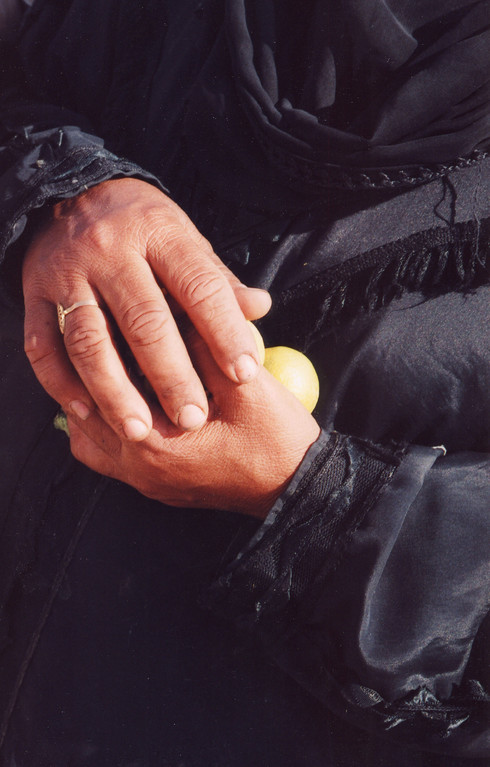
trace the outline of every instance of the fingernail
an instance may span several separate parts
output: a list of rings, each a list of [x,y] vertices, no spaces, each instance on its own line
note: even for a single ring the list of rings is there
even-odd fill
[[[134,441],[139,441],[143,439],[148,435],[150,430],[146,424],[138,419],[134,418],[130,418],[125,422],[123,427],[126,436],[129,440]]]
[[[206,415],[200,407],[189,403],[180,410],[177,421],[180,428],[186,431],[191,431],[200,428],[206,422]]]
[[[70,403],[70,409],[73,413],[75,415],[82,420],[86,420],[89,416],[91,412],[89,408],[85,403],[81,401],[75,400]]]
[[[258,371],[258,365],[254,358],[248,354],[242,354],[235,364],[235,373],[239,382],[242,383],[249,381],[257,375]]]

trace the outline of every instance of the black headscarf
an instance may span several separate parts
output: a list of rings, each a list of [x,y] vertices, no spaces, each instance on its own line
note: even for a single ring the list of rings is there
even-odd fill
[[[274,147],[276,156],[292,154],[315,163],[317,177],[322,176],[317,163],[323,164],[324,177],[328,166],[371,168],[449,164],[478,150],[485,150],[490,142],[490,2],[463,0],[301,0],[227,0],[227,33],[237,87],[256,134],[265,146]]]

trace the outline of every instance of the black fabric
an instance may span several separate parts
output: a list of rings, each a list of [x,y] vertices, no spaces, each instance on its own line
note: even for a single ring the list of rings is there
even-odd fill
[[[27,83],[19,60],[8,45],[0,41],[0,172],[2,179],[2,219],[0,223],[0,260],[4,259],[7,249],[9,256],[4,268],[1,286],[5,300],[19,301],[21,295],[20,286],[21,255],[45,205],[67,197],[72,197],[94,185],[110,178],[136,176],[163,188],[155,176],[135,164],[110,152],[105,148],[103,139],[95,135],[89,116],[73,112],[67,107],[44,103],[42,92],[36,89],[33,83]],[[47,28],[52,31],[50,21]]]
[[[299,7],[292,3],[262,2],[258,0],[228,0],[228,31],[239,90],[256,129],[280,151],[343,166],[374,167],[447,163],[488,144],[489,2],[411,2],[400,0],[388,4],[379,0],[362,3],[355,0],[338,5],[330,0],[311,1]]]
[[[452,290],[466,292],[488,282],[488,261],[490,250],[490,218],[484,221],[472,221],[454,225],[450,231],[442,227],[418,233],[373,250],[334,266],[328,270],[277,293],[273,309],[265,323],[271,339],[287,336],[293,344],[309,348],[326,327],[348,320],[362,312],[369,313],[386,305],[406,292],[418,293],[428,297]]]
[[[354,439],[349,440],[333,432],[314,446],[316,456],[297,486],[280,499],[280,514],[274,507],[259,534],[260,545],[254,540],[216,585],[217,602],[224,602],[223,611],[231,617],[234,601],[238,600],[235,610],[240,627],[246,629],[247,623],[266,624],[265,631],[271,634],[269,641],[285,640],[292,630],[306,619],[307,605],[319,599],[313,595],[319,584],[337,567],[347,541],[377,498],[383,485],[392,478],[404,450],[383,450]]]
[[[1,696],[5,740],[1,752],[2,764],[43,767],[62,762],[99,767],[130,763],[145,765],[187,763],[197,767],[213,765],[241,767],[264,761],[271,766],[348,767],[360,763],[374,767],[391,767],[394,760],[403,767],[480,767],[482,760],[469,757],[468,744],[478,747],[484,692],[477,698],[477,682],[443,703],[428,691],[390,703],[377,691],[345,675],[343,649],[359,636],[345,621],[350,594],[356,594],[355,610],[365,592],[366,559],[356,549],[360,538],[351,539],[352,552],[344,555],[322,601],[305,596],[301,607],[306,613],[328,607],[326,634],[317,619],[292,623],[292,643],[274,644],[272,656],[288,670],[285,674],[239,631],[231,631],[228,618],[218,619],[207,609],[206,586],[222,571],[223,565],[261,532],[256,521],[222,512],[167,509],[114,482],[98,478],[70,459],[66,437],[51,426],[56,407],[36,384],[21,351],[22,325],[2,306],[1,413],[10,439],[2,442],[2,461],[9,469],[2,473],[0,492],[7,499],[17,487],[9,525],[22,549],[22,568],[3,561],[3,576],[10,574],[9,599],[1,603],[4,634]],[[397,601],[400,617],[424,606],[429,562],[439,572],[432,592],[436,602],[449,573],[474,585],[475,552],[487,553],[486,539],[469,520],[467,504],[461,508],[463,525],[479,537],[479,547],[461,547],[460,559],[456,562],[447,502],[455,486],[441,465],[443,486],[447,486],[447,499],[441,500],[440,521],[448,520],[448,560],[434,541],[433,516],[421,505],[418,512],[427,529],[414,520],[401,547],[417,555],[413,534],[426,541],[424,557],[401,571],[410,599]],[[391,545],[387,530],[394,508],[378,508],[378,518],[358,528],[379,572],[384,563],[365,534],[370,529],[382,545]],[[445,748],[440,738],[453,708],[455,723],[470,707],[470,723],[462,723],[463,743],[453,731],[450,748],[468,756],[427,754],[419,747]],[[330,493],[345,477],[344,438],[339,439],[338,471],[319,461],[318,487]],[[393,461],[387,449],[374,451],[376,470]],[[461,494],[474,487],[475,476],[468,464],[458,469],[467,480]],[[441,495],[438,483],[426,498],[430,508]],[[353,411],[356,396],[342,400],[342,411]],[[352,727],[352,722],[378,730],[377,736]],[[324,668],[344,669],[338,678],[326,675]],[[317,703],[315,696],[337,709],[335,715]],[[473,660],[470,680],[485,666]],[[404,556],[392,559],[391,567],[398,572]],[[482,654],[488,645],[484,631],[479,641]],[[303,510],[307,512],[307,492],[300,495]],[[390,574],[385,583],[396,589],[396,581]],[[339,353],[333,348],[329,357],[331,366]],[[237,590],[233,603],[239,608],[241,590]],[[354,343],[350,348],[354,370],[356,356]],[[328,654],[317,642],[328,640]],[[372,371],[373,389],[380,371]],[[427,450],[434,460],[441,451]],[[337,345],[345,351],[345,337]],[[478,605],[471,593],[470,606]],[[416,750],[405,748],[407,739]]]
[[[0,194],[6,259],[17,281],[21,254],[39,206],[125,172],[167,186],[243,281],[273,289],[277,307],[263,326],[266,343],[295,344],[308,351],[319,372],[322,393],[315,414],[327,435],[316,444],[264,525],[225,513],[168,509],[73,464],[64,436],[50,428],[55,407],[36,385],[22,355],[18,312],[2,310],[3,466],[0,483],[4,514],[1,594],[3,765],[10,766],[149,764],[304,766],[461,767],[488,753],[487,593],[488,553],[488,357],[486,264],[490,191],[487,116],[487,3],[331,3],[169,2],[38,0],[27,14],[16,45],[16,87],[4,68]],[[238,631],[205,609],[205,587],[217,578],[223,616],[233,607]],[[255,578],[264,604],[257,610]]]

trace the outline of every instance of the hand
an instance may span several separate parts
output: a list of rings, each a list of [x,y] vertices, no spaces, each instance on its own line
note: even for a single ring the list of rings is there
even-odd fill
[[[205,340],[223,373],[236,383],[251,380],[258,371],[257,347],[245,320],[261,317],[270,307],[270,296],[264,291],[246,288],[226,268],[178,205],[150,184],[136,179],[120,179],[104,182],[77,197],[54,205],[54,216],[34,238],[25,257],[23,275],[25,306],[25,350],[42,387],[67,411],[87,419],[96,409],[122,440],[146,439],[153,423],[149,406],[130,379],[116,347],[111,317],[125,338],[138,365],[150,383],[169,419],[185,431],[201,427],[209,412],[206,394],[194,369],[177,326],[175,315],[185,311]],[[103,309],[84,305],[66,316],[65,336],[60,335],[56,315],[57,301],[65,307],[82,300],[96,300]]]
[[[161,411],[153,414],[154,427],[147,440],[137,443],[122,442],[96,414],[85,421],[68,416],[72,452],[76,458],[98,472],[128,483],[145,495],[174,506],[219,508],[264,517],[297,468],[309,446],[317,439],[320,430],[318,424],[298,400],[262,367],[257,377],[248,385],[236,386],[222,374],[202,341],[196,340],[190,346],[198,369],[210,393],[210,418],[199,432],[181,433]]]

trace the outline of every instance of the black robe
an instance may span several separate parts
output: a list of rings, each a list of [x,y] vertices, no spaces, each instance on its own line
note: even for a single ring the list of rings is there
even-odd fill
[[[140,3],[39,0],[24,20],[13,51],[3,47],[0,173],[2,270],[1,363],[2,458],[0,563],[1,765],[227,765],[384,766],[461,765],[488,753],[488,618],[488,296],[486,262],[489,244],[488,3],[344,3],[341,11],[327,3],[222,2]],[[19,265],[24,247],[46,205],[109,178],[128,174],[165,186],[242,280],[272,290],[275,307],[261,325],[267,345],[288,344],[308,352],[321,376],[321,398],[315,414],[324,431],[264,523],[224,512],[169,509],[80,466],[71,458],[66,438],[51,426],[57,407],[39,388],[22,353]]]

